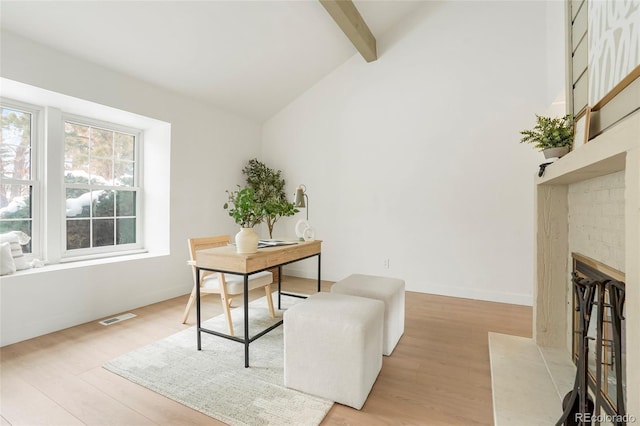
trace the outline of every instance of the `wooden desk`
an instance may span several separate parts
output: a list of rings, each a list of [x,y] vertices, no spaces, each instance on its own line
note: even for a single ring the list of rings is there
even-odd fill
[[[282,324],[282,320],[252,337],[249,336],[248,301],[248,277],[253,274],[277,267],[278,271],[278,309],[281,309],[281,294],[297,297],[305,297],[298,295],[281,292],[281,267],[290,263],[317,256],[318,262],[317,289],[321,292],[321,240],[302,242],[291,245],[262,248],[258,249],[258,253],[248,254],[237,254],[235,246],[227,246],[196,251],[196,282],[200,282],[200,274],[202,270],[244,276],[244,338],[239,338],[201,327],[200,286],[196,286],[197,343],[197,349],[201,351],[201,332],[203,332],[243,343],[245,347],[245,368],[249,366],[249,344]]]

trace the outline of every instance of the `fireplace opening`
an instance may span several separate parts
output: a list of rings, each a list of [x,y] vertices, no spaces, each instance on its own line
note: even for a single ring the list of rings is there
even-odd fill
[[[595,417],[606,413],[611,416],[624,415],[626,403],[626,329],[624,317],[624,273],[583,255],[572,253],[574,275],[593,283],[595,292],[587,336],[589,341],[587,370],[588,386],[595,400]],[[579,344],[579,304],[574,293],[573,301],[572,342],[574,364],[578,364]]]

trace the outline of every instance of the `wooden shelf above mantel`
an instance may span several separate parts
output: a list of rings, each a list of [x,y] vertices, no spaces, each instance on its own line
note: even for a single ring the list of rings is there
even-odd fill
[[[606,132],[595,138],[583,146],[569,153],[546,168],[544,176],[537,179],[536,184],[541,185],[564,185],[590,179],[624,170],[626,161],[626,153],[631,150],[640,148],[640,111],[637,111]]]

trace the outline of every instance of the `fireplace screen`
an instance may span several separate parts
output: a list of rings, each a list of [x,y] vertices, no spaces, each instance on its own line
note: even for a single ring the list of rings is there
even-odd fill
[[[588,332],[588,374],[589,386],[596,399],[595,415],[600,415],[603,411],[611,415],[624,414],[626,402],[626,349],[625,345],[626,335],[624,316],[624,283],[620,278],[625,277],[622,273],[593,260],[574,253],[574,272],[577,276],[593,281],[597,284]],[[574,309],[573,326],[573,349],[574,361],[577,362],[578,352],[578,311]],[[578,306],[574,294],[574,308]]]

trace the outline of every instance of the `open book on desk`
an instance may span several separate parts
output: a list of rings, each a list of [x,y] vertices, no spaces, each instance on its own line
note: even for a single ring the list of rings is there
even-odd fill
[[[267,240],[259,240],[258,248],[259,248],[271,247],[298,244],[297,243],[296,241],[274,240],[275,239],[269,239]]]

